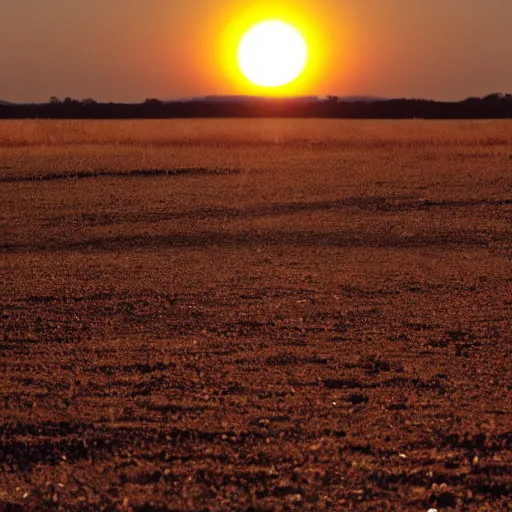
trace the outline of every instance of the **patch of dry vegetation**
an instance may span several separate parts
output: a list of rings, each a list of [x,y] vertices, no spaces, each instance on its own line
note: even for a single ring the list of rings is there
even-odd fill
[[[13,147],[99,145],[115,145],[160,147],[174,144],[185,145],[210,145],[217,146],[281,144],[285,146],[298,146],[310,144],[325,146],[371,146],[376,148],[395,147],[420,147],[432,144],[446,146],[502,145],[510,144],[510,121],[401,121],[254,119],[238,120],[141,120],[97,121],[67,120],[3,121],[0,125],[0,148]]]
[[[417,166],[430,170],[435,159],[446,158],[457,160],[470,158],[496,160],[502,164],[512,156],[512,121],[396,121],[249,119],[241,120],[71,121],[0,121],[0,172],[2,176],[29,174],[111,171],[186,168],[235,168],[248,171],[266,169],[282,170],[292,166],[298,171],[307,168],[315,172],[331,173],[334,165],[351,174],[352,163],[359,169],[364,165],[370,172],[387,173],[393,165],[398,173],[402,167]]]

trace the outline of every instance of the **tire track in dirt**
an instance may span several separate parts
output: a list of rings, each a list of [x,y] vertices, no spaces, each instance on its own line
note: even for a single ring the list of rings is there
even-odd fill
[[[177,168],[173,169],[153,169],[121,171],[95,170],[74,171],[69,173],[44,173],[38,174],[16,175],[0,176],[0,183],[36,182],[71,180],[94,179],[107,177],[120,178],[141,178],[164,177],[206,176],[238,175],[241,171],[234,169],[218,169],[196,168]]]
[[[186,219],[199,220],[213,219],[218,220],[242,220],[327,211],[337,211],[349,208],[356,208],[362,210],[393,213],[444,208],[503,207],[512,206],[512,200],[504,199],[489,200],[481,199],[462,201],[437,201],[425,200],[411,196],[401,196],[389,197],[372,196],[368,197],[352,197],[328,201],[298,202],[254,205],[243,208],[214,207],[183,211],[166,211],[144,212],[144,215],[126,212],[86,212],[76,215],[64,215],[49,217],[42,222],[48,226],[57,225],[65,222],[74,224],[98,226],[106,226],[124,223],[144,223],[144,224]]]
[[[0,244],[0,252],[63,252],[86,251],[117,251],[146,250],[162,248],[196,248],[257,246],[334,247],[414,248],[429,247],[479,247],[488,248],[494,243],[506,242],[510,240],[510,236],[485,231],[465,230],[454,231],[436,235],[402,235],[388,234],[384,236],[373,233],[348,231],[333,232],[285,231],[262,232],[254,230],[235,233],[214,231],[184,232],[175,231],[164,235],[137,235],[90,238],[83,240],[52,240],[31,244]]]

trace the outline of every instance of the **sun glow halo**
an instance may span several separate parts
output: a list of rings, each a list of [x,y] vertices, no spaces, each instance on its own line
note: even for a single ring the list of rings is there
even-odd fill
[[[248,80],[258,86],[270,88],[283,86],[292,82],[300,76],[306,66],[308,58],[308,50],[305,40],[297,30],[290,25],[279,21],[265,21],[253,26],[241,39],[238,49],[238,63],[241,71]]]

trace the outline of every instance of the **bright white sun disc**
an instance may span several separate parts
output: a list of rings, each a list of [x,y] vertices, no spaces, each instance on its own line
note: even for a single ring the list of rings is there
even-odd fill
[[[279,21],[267,21],[254,26],[243,36],[238,49],[238,62],[241,70],[248,80],[257,85],[265,87],[277,87],[288,84],[297,78],[304,70],[307,60],[307,46],[302,36],[291,26]]]

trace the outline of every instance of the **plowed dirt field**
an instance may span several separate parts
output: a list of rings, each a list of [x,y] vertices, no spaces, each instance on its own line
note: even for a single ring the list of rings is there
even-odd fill
[[[248,511],[429,510],[499,511],[512,509],[512,122],[490,122],[225,120],[219,121],[75,122],[0,122],[0,510]]]

